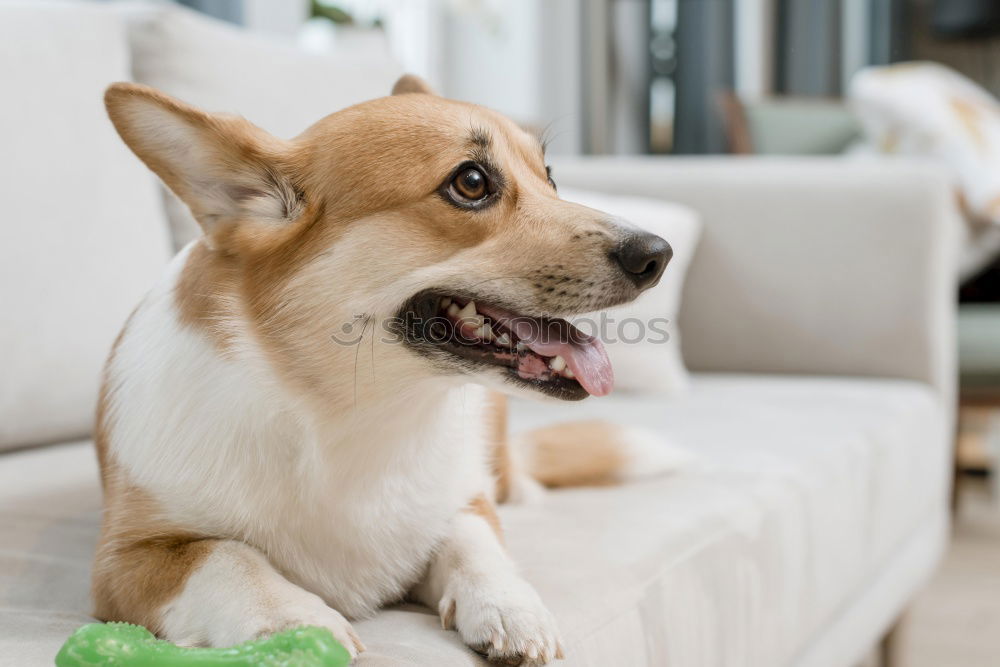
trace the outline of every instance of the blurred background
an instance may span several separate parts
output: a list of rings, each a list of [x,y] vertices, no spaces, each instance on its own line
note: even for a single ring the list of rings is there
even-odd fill
[[[1000,73],[994,65],[1000,51],[1000,7],[989,0],[443,0],[177,0],[182,4],[227,21],[291,41],[308,50],[331,53],[381,42],[406,70],[420,74],[445,95],[491,106],[529,125],[553,128],[555,149],[567,153],[610,154],[664,153],[691,154],[742,152],[834,153],[859,137],[861,128],[836,115],[853,75],[866,66],[929,59],[950,65],[992,91],[1000,85]],[[815,115],[814,127],[831,126],[826,144],[793,136],[794,124],[786,135],[763,126],[775,118],[795,118]],[[745,123],[763,133],[751,144],[736,117],[741,105]],[[765,108],[793,104],[793,111]]]

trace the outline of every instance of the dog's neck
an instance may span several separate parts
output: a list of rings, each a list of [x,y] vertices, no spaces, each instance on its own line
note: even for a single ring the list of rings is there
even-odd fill
[[[250,314],[241,306],[236,288],[222,300],[231,305],[223,317],[213,322],[213,328],[182,326],[183,335],[201,338],[198,348],[205,359],[171,359],[170,365],[190,364],[192,373],[217,373],[235,390],[225,395],[225,402],[246,433],[265,434],[301,441],[306,458],[317,456],[316,452],[359,452],[359,456],[369,456],[378,450],[388,455],[424,438],[433,439],[443,430],[467,429],[466,422],[476,422],[483,404],[484,389],[456,378],[429,375],[423,365],[402,355],[398,346],[364,337],[354,346],[333,347],[326,350],[335,357],[321,357],[325,371],[308,383],[290,374],[262,344]],[[162,287],[165,307],[174,308],[176,288],[194,289],[193,285],[183,285],[182,270],[198,244],[191,244],[178,255]],[[223,331],[227,346],[221,351],[210,334]],[[317,346],[330,342],[317,335]],[[164,331],[148,332],[150,336],[161,335]],[[218,396],[206,396],[204,400],[217,400]]]
[[[268,382],[271,386],[254,393],[258,396],[274,396],[278,393],[283,397],[261,413],[261,418],[285,421],[298,425],[304,446],[314,443],[321,456],[335,456],[341,466],[354,455],[360,458],[380,457],[387,460],[415,447],[428,447],[430,441],[462,442],[477,437],[486,388],[451,377],[436,377],[388,364],[376,351],[376,355],[345,355],[344,370],[341,381],[325,388],[336,390],[333,394],[311,394],[290,389],[274,368],[267,373],[250,372],[246,381]],[[470,428],[477,433],[465,434]],[[265,361],[258,357],[257,363]]]
[[[322,451],[336,461],[336,466],[343,466],[354,457],[369,464],[374,457],[386,462],[393,459],[406,460],[420,452],[438,451],[443,445],[467,447],[482,437],[481,414],[484,404],[485,390],[478,385],[436,381],[398,388],[395,392],[374,392],[363,394],[356,405],[350,405],[334,414],[323,415],[317,420],[316,441]]]

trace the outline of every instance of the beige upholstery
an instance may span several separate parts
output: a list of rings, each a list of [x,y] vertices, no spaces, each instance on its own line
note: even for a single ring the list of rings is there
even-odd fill
[[[956,241],[960,225],[950,188],[942,172],[932,166],[898,160],[850,162],[832,158],[803,159],[759,158],[735,159],[583,158],[555,161],[555,176],[565,185],[666,199],[690,206],[701,215],[704,228],[694,262],[686,280],[680,320],[684,358],[691,370],[834,374],[909,378],[933,384],[946,398],[954,392],[954,293]]]
[[[848,664],[806,658],[812,641],[841,620],[861,613],[864,641],[872,641],[931,568],[944,541],[947,449],[945,412],[929,387],[900,381],[696,376],[691,393],[680,399],[618,397],[578,404],[517,403],[514,410],[515,427],[590,416],[646,425],[697,457],[697,464],[675,476],[613,488],[568,490],[550,494],[540,506],[501,508],[509,548],[559,620],[567,645],[567,665],[678,665],[700,667]],[[86,442],[7,455],[0,472],[0,663],[19,655],[21,667],[45,664],[71,630],[88,619],[87,579],[99,514],[99,488],[93,452]],[[428,610],[414,606],[386,611],[357,625],[368,650],[358,665],[460,665],[480,662]],[[867,644],[852,639],[823,654],[854,661]],[[877,604],[856,610],[857,600],[878,584],[886,587]]]
[[[170,254],[163,212],[153,178],[119,140],[102,107],[103,90],[109,83],[128,77],[128,55],[124,28],[114,12],[90,5],[49,5],[45,3],[18,3],[0,6],[0,77],[3,87],[0,126],[0,310],[0,449],[85,436],[91,429],[100,371],[115,336],[136,303],[164,266]]]

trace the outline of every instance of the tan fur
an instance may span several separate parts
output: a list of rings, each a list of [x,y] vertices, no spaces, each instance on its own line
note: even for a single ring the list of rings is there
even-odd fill
[[[258,237],[274,238],[258,224],[252,224],[252,209],[240,209],[239,202],[252,202],[255,196],[269,192],[282,200],[294,199],[294,185],[286,162],[289,158],[288,143],[275,138],[241,117],[224,114],[210,114],[183,103],[152,88],[135,84],[114,84],[105,93],[105,103],[110,117],[119,133],[132,150],[187,204],[198,221],[209,234],[236,236],[246,247],[253,247]],[[237,203],[232,212],[217,211],[206,193],[215,189],[220,181],[232,188],[231,193]],[[177,163],[195,164],[200,171],[197,179],[177,169]],[[202,144],[212,150],[182,153],[190,144]]]
[[[503,541],[503,532],[499,517],[496,512],[495,504],[484,495],[478,495],[472,499],[469,503],[467,511],[477,515],[484,519],[489,525],[502,544]]]
[[[108,406],[113,386],[108,382],[107,371],[136,312],[133,310],[115,341],[107,361],[97,407],[94,440],[100,466],[104,503],[104,518],[94,561],[92,583],[93,615],[104,622],[119,621],[141,624],[155,633],[159,632],[162,606],[177,595],[190,575],[215,547],[219,541],[190,533],[164,519],[160,505],[144,491],[130,484],[109,453],[108,440],[112,426]]]
[[[108,448],[108,439],[110,435],[110,429],[108,409],[111,389],[108,376],[108,370],[113,362],[118,349],[131,321],[135,315],[136,309],[133,309],[112,345],[111,350],[102,371],[102,378],[95,415],[95,423],[94,440],[101,476],[102,489],[107,493],[108,485],[108,477],[112,469],[112,463],[109,459]]]
[[[421,94],[433,94],[433,91],[428,83],[423,79],[415,75],[409,74],[405,74],[395,83],[390,94],[394,95],[418,93]]]
[[[526,461],[530,474],[547,487],[590,486],[609,485],[619,481],[617,474],[627,462],[619,441],[620,427],[601,421],[580,422],[559,424],[534,430],[524,436]]]
[[[204,538],[173,526],[162,517],[162,510],[155,501],[140,489],[129,486],[112,471],[106,490],[105,520],[95,559],[92,592],[95,603],[94,615],[104,621],[125,621],[144,625],[155,633],[160,630],[160,608],[179,593],[190,574],[215,547],[217,540]]]
[[[109,453],[108,442],[111,427],[108,409],[110,394],[113,390],[107,380],[106,374],[135,312],[133,311],[113,345],[107,364],[98,403],[94,440],[100,465],[102,486],[105,500],[104,519],[96,553],[92,583],[92,595],[95,605],[94,616],[104,621],[124,621],[141,624],[155,632],[159,631],[160,608],[180,591],[189,575],[213,548],[215,540],[207,540],[174,526],[161,518],[162,510],[147,493],[129,484]]]
[[[174,295],[181,324],[205,331],[222,351],[226,350],[231,342],[232,333],[226,324],[236,318],[227,295],[237,291],[238,270],[235,258],[212,249],[205,242],[198,242],[192,250],[182,271]]]
[[[491,462],[492,470],[495,481],[495,498],[498,503],[502,503],[508,500],[511,490],[513,470],[513,464],[508,444],[508,427],[507,397],[497,392],[491,392],[486,414],[491,436]]]

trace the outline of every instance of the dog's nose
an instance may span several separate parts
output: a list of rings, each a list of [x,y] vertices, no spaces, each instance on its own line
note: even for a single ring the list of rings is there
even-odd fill
[[[613,257],[639,289],[645,289],[656,284],[663,272],[673,253],[671,246],[663,239],[656,235],[649,233],[637,233],[631,235],[621,242],[612,254]]]

